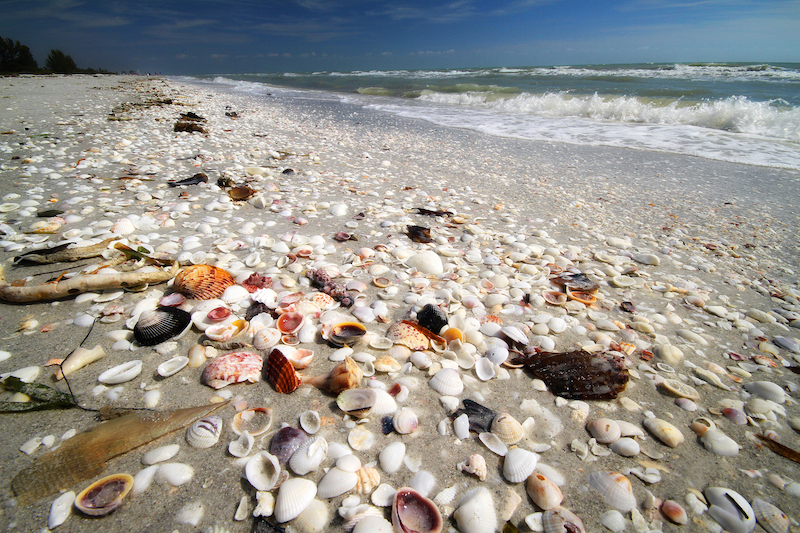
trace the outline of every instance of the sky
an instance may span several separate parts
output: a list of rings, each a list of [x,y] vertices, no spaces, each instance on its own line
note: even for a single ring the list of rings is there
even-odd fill
[[[72,57],[80,67],[102,68],[119,72],[186,74],[331,71],[635,63],[714,62],[800,62],[800,0],[391,0],[179,0],[0,0],[0,36],[27,44],[42,67],[51,48],[59,49]]]

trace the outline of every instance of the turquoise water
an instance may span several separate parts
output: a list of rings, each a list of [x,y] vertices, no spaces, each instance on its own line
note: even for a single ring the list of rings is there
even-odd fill
[[[248,74],[238,75],[221,74],[194,81],[211,83],[254,94],[279,93],[286,96],[334,98],[404,116],[418,118],[446,126],[472,129],[493,135],[578,144],[602,145],[678,153],[764,166],[800,169],[800,64],[713,64],[664,64],[604,65],[471,69]]]

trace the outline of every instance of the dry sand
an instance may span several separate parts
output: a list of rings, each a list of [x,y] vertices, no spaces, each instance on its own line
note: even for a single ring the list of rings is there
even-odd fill
[[[198,250],[221,255],[212,243],[226,236],[249,245],[233,253],[242,260],[255,249],[252,236],[319,235],[336,250],[324,260],[341,266],[353,257],[347,250],[382,245],[423,250],[431,245],[413,244],[402,232],[408,223],[422,224],[463,252],[472,245],[485,256],[506,257],[514,242],[563,252],[599,282],[604,296],[597,311],[630,325],[633,317],[617,308],[620,301],[630,299],[663,337],[639,333],[640,348],[665,339],[684,350],[685,363],[672,366],[702,394],[696,413],[683,410],[653,385],[653,375],[671,376],[644,368],[641,348],[628,358],[636,374],[623,395],[640,406],[630,411],[617,401],[589,402],[588,420],[604,416],[641,425],[648,415],[670,420],[687,439],[674,450],[648,435],[640,439],[643,450],[660,455],[661,481],[650,485],[629,474],[641,513],[648,517],[646,492],[684,504],[689,490],[721,485],[740,492],[749,502],[761,497],[798,518],[799,466],[758,445],[753,435],[771,429],[786,446],[800,447],[787,420],[798,417],[796,374],[763,366],[742,381],[771,380],[786,389],[788,400],[774,420],[739,427],[716,413],[729,401],[748,397],[728,375],[719,376],[730,391],[692,382],[692,365],[734,365],[727,352],[778,359],[758,349],[759,338],[796,337],[796,327],[750,320],[760,333],[687,304],[679,292],[659,292],[669,282],[732,312],[781,308],[800,312],[797,281],[797,172],[716,162],[698,158],[617,149],[527,142],[438,127],[324,99],[259,98],[159,79],[78,76],[0,79],[0,195],[5,203],[34,199],[38,210],[53,206],[84,218],[60,229],[93,227],[82,238],[103,232],[102,220],[114,222],[126,215],[166,214],[182,209],[181,189],[166,188],[166,181],[205,171],[212,182],[224,175],[244,183],[247,167],[271,168],[267,176],[249,181],[269,198],[267,209],[244,203],[222,212],[202,208],[225,196],[209,187],[187,188],[189,210],[173,217],[175,225],[141,232],[153,247],[193,234],[205,216],[221,219]],[[0,364],[3,373],[68,355],[76,346],[102,344],[109,356],[74,374],[70,384],[82,407],[143,407],[143,387],[161,385],[160,410],[202,405],[215,393],[200,382],[200,369],[186,369],[164,381],[152,378],[157,365],[172,356],[144,348],[134,352],[113,350],[105,333],[123,326],[121,322],[85,328],[70,323],[94,304],[65,302],[1,306],[0,347],[11,355]],[[139,472],[143,453],[164,444],[182,444],[175,461],[194,467],[193,481],[176,488],[156,484],[107,517],[93,520],[75,512],[58,531],[196,531],[174,520],[178,509],[200,500],[206,508],[199,530],[215,525],[230,531],[251,531],[252,520],[232,521],[240,497],[255,495],[236,460],[224,451],[234,436],[227,426],[218,445],[204,451],[187,446],[180,431],[112,461],[105,472]],[[600,516],[612,508],[586,483],[589,472],[614,470],[626,473],[648,457],[594,456],[583,462],[570,448],[571,441],[590,439],[578,410],[533,387],[530,376],[517,369],[483,384],[467,369],[467,387],[461,398],[473,397],[498,412],[507,411],[520,421],[532,416],[537,424],[521,447],[551,446],[540,458],[565,476],[563,505],[582,518],[588,531],[601,531]],[[405,441],[408,455],[437,479],[430,497],[455,484],[457,499],[443,508],[447,529],[456,530],[451,514],[461,495],[476,485],[489,488],[499,514],[512,491],[522,499],[510,520],[525,532],[524,517],[537,511],[522,485],[504,482],[499,459],[475,438],[458,442],[449,423],[445,437],[436,428],[447,415],[424,372],[413,368],[408,375],[419,382],[406,403],[419,414],[420,430],[412,436],[381,435],[379,420],[368,421],[376,445],[356,454],[366,465],[391,441]],[[95,412],[74,409],[0,415],[5,436],[0,452],[5,503],[0,521],[10,531],[35,531],[46,528],[51,496],[24,507],[14,506],[9,480],[43,453],[41,447],[28,456],[18,450],[28,439],[89,428],[97,422]],[[307,387],[285,397],[264,383],[227,387],[233,397],[274,408],[273,430],[283,423],[296,426],[300,412],[313,408],[330,422],[321,431],[329,442],[347,443],[348,429],[331,396]],[[635,263],[647,284],[627,291],[610,286],[598,254],[624,258],[626,253],[649,253],[660,258],[657,266]],[[697,416],[708,416],[742,447],[737,457],[722,457],[705,450],[688,427]],[[144,361],[144,373],[124,386],[116,401],[94,391],[100,372],[134,357]],[[492,310],[506,322],[531,324],[544,313],[566,318],[570,326],[592,325],[586,311],[570,314],[534,299],[534,306]],[[412,305],[403,300],[413,279],[390,260],[399,296],[388,301],[391,321],[405,315]],[[4,213],[5,248],[26,241],[25,231],[37,218]],[[178,114],[189,110],[207,118],[208,135],[171,132]],[[9,267],[14,251],[1,253],[8,280],[45,272],[54,275],[76,266]],[[455,466],[475,452],[486,457],[490,475],[482,483]],[[550,336],[559,352],[590,343],[584,330],[572,328]],[[467,220],[466,226],[412,214],[417,207],[450,209]],[[334,349],[321,342],[313,345],[316,360],[304,374],[324,374],[333,364],[326,358]],[[690,512],[690,525],[663,524],[664,531],[715,529],[712,518]],[[405,466],[393,476],[382,473],[381,481],[396,488],[406,485],[415,474]],[[704,334],[709,346],[694,345],[676,335],[682,327]],[[344,530],[336,511],[345,496],[330,499],[331,532]],[[179,340],[174,352],[184,355],[201,336],[194,330]],[[562,422],[561,429],[531,408],[531,398]],[[117,108],[121,103],[138,103],[172,97],[174,104]],[[478,273],[461,277],[463,287],[473,286],[491,266],[479,265]],[[335,243],[333,233],[346,230],[359,236],[359,242]],[[147,293],[126,293],[119,301],[128,310]],[[367,304],[379,299],[365,272],[355,276],[368,283]],[[327,205],[348,204],[347,216],[330,215]],[[280,254],[262,249],[264,263],[272,267]],[[16,332],[28,316],[39,322],[35,329]],[[670,310],[684,322],[658,324]],[[52,385],[51,370],[43,369],[37,381]],[[267,448],[272,432],[256,441],[256,448]],[[779,358],[796,365],[791,353],[780,348]],[[373,322],[366,328],[382,334],[387,326]],[[375,379],[391,385],[393,378],[378,374]],[[226,407],[222,417],[230,421],[234,409]],[[293,216],[309,220],[304,226],[293,223]],[[444,286],[444,280],[430,279],[433,287]],[[306,476],[318,483],[321,471]],[[513,267],[494,267],[514,274]]]

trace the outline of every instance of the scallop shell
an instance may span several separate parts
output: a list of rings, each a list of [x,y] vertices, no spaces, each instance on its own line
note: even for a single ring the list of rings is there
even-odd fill
[[[173,283],[174,290],[195,299],[206,300],[219,298],[227,288],[235,284],[234,278],[226,271],[220,268],[209,265],[202,264],[184,267],[176,276]]]
[[[453,515],[459,530],[462,533],[494,533],[498,527],[494,501],[489,490],[483,487],[478,487],[467,492],[461,499],[456,510]]]
[[[265,372],[267,378],[274,387],[277,392],[285,394],[291,393],[299,387],[301,383],[300,379],[290,361],[284,355],[281,347],[276,347],[271,350],[267,360]]]
[[[442,517],[436,505],[430,500],[424,497],[411,488],[405,487],[397,490],[392,503],[392,522],[395,531],[412,531],[418,533],[437,533],[441,532],[443,525]]]
[[[595,472],[588,475],[589,484],[601,495],[607,504],[623,512],[627,512],[636,507],[636,499],[633,494],[631,484],[627,477],[617,472],[610,471],[606,472]]]
[[[531,499],[537,506],[543,510],[547,510],[552,509],[560,505],[563,500],[563,494],[557,485],[547,477],[540,473],[536,473],[527,478],[526,486],[526,490]]]
[[[404,345],[413,351],[422,351],[428,349],[430,345],[428,337],[416,327],[414,323],[407,321],[394,322],[386,333],[386,337],[396,344]]]
[[[302,442],[295,452],[291,456],[289,460],[289,466],[296,474],[301,476],[318,469],[321,463],[327,455],[328,443],[323,437],[317,436]]]
[[[152,310],[146,310],[141,313],[133,329],[134,337],[139,344],[146,346],[152,346],[181,335],[191,324],[191,315],[187,311],[174,307],[160,307]]]
[[[405,444],[399,441],[395,441],[385,446],[381,451],[378,458],[381,469],[388,474],[393,474],[397,472],[403,464],[406,448]]]
[[[528,478],[534,471],[539,459],[539,455],[523,448],[513,448],[506,453],[503,463],[503,475],[505,479],[512,483],[520,483]]]
[[[212,415],[196,421],[187,428],[186,435],[186,440],[189,445],[196,448],[208,448],[216,444],[219,440],[223,426],[222,418],[216,415]]]
[[[443,368],[436,373],[429,381],[429,386],[435,391],[441,395],[446,396],[458,396],[463,392],[464,386],[458,371],[452,368]]]
[[[505,445],[512,445],[517,443],[524,437],[525,432],[520,422],[507,413],[501,413],[496,416],[492,422],[491,428],[491,432],[495,434]]]
[[[790,525],[790,521],[787,515],[774,505],[761,499],[755,499],[751,504],[758,523],[762,527],[769,533],[788,533]]]
[[[250,484],[258,491],[268,491],[273,489],[276,485],[280,477],[281,469],[278,459],[273,455],[265,451],[261,451],[252,456],[245,465],[245,476]]]
[[[251,435],[255,437],[263,434],[267,432],[271,426],[272,420],[272,409],[263,407],[256,407],[243,410],[236,413],[231,422],[231,427],[232,431],[240,436],[245,430]]]
[[[219,297],[224,302],[229,305],[236,304],[250,298],[250,293],[243,285],[233,285],[226,287]]]
[[[215,389],[221,388],[230,384],[246,382],[255,383],[260,380],[263,360],[260,355],[248,352],[232,352],[216,358],[208,363],[204,370],[201,378],[203,383]]]
[[[302,478],[290,478],[282,483],[279,489],[275,505],[274,516],[275,520],[279,523],[284,523],[295,518],[304,510],[309,506],[316,496],[317,490],[316,484],[310,480]]]
[[[358,481],[358,475],[354,472],[348,472],[336,466],[330,469],[320,481],[317,487],[319,497],[325,499],[336,497],[341,495],[354,489]]]
[[[93,483],[77,495],[74,502],[75,506],[85,514],[93,516],[103,516],[108,514],[113,511],[121,505],[125,497],[132,488],[134,482],[133,477],[127,474],[112,474],[101,479]]]

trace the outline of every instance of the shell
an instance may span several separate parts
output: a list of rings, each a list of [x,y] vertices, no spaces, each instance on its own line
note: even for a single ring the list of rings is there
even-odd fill
[[[229,454],[238,458],[244,458],[251,453],[254,443],[254,438],[245,430],[239,437],[238,439],[229,443],[228,450]]]
[[[351,533],[393,533],[393,527],[391,523],[381,516],[366,516],[357,523]]]
[[[762,527],[769,533],[788,533],[790,524],[790,521],[787,515],[774,505],[761,499],[755,499],[751,504],[758,523]]]
[[[482,481],[484,481],[488,472],[486,462],[483,456],[479,454],[473,454],[465,461],[458,464],[459,470],[465,472],[472,474],[479,478]]]
[[[587,533],[581,519],[573,513],[563,507],[559,506],[545,511],[542,520],[544,531],[546,533]]]
[[[158,375],[165,377],[172,376],[181,370],[189,364],[189,358],[185,356],[176,356],[160,364],[157,368]]]
[[[397,472],[403,464],[406,448],[404,443],[397,441],[384,446],[379,455],[379,463],[382,470],[388,474],[393,474]]]
[[[311,410],[307,410],[302,413],[299,418],[300,427],[309,434],[313,434],[317,432],[320,428],[321,424],[321,420],[319,414],[315,411]]]
[[[241,335],[246,335],[249,325],[245,320],[239,319],[235,319],[232,321],[227,321],[217,324],[213,324],[207,327],[204,331],[205,336],[211,341],[215,343],[225,343]],[[221,349],[222,345],[214,344],[217,347]],[[249,341],[249,337],[245,340]]]
[[[298,529],[300,533],[322,533],[326,529],[330,522],[330,515],[329,506],[320,500],[315,498],[310,503],[293,521],[293,525]]]
[[[397,411],[397,403],[394,398],[387,391],[380,389],[375,389],[375,402],[370,412],[373,416],[384,416],[389,415]]]
[[[680,525],[684,525],[688,523],[688,516],[684,508],[680,504],[673,500],[665,500],[662,504],[660,508],[661,513],[671,522]]]
[[[524,437],[525,432],[520,422],[507,413],[501,413],[496,416],[493,421],[491,427],[491,432],[495,434],[502,442],[508,446],[518,443]]]
[[[655,418],[649,418],[642,421],[645,428],[663,443],[668,446],[674,448],[686,440],[680,430],[673,425],[661,419]]]
[[[500,440],[498,436],[493,433],[487,432],[483,432],[479,434],[479,440],[491,451],[500,456],[505,456],[508,450],[507,446]]]
[[[539,455],[523,448],[513,448],[507,452],[504,458],[503,465],[503,475],[505,479],[512,483],[520,483],[532,475],[539,459]]]
[[[613,452],[625,457],[632,457],[638,455],[640,452],[640,447],[638,443],[635,439],[627,437],[619,439],[611,444],[610,447]]]
[[[286,522],[295,518],[304,510],[309,506],[316,496],[317,491],[317,487],[315,483],[307,479],[301,478],[290,478],[282,483],[279,489],[275,504],[274,515],[275,520],[280,523]]]
[[[560,505],[563,500],[563,494],[557,485],[547,477],[540,473],[535,473],[527,478],[526,486],[526,490],[531,499],[537,506],[543,510],[547,510],[552,509]]]
[[[264,327],[257,330],[254,334],[253,343],[254,347],[258,350],[267,352],[279,343],[282,335],[280,331],[276,328]]]
[[[166,461],[174,457],[178,452],[180,448],[178,444],[174,444],[170,445],[166,445],[152,450],[144,455],[141,460],[142,464],[149,466]]]
[[[328,374],[319,376],[308,377],[303,379],[304,383],[310,384],[322,390],[336,394],[345,390],[358,387],[363,376],[363,372],[353,359],[346,355],[344,360],[336,365]]]
[[[375,404],[377,398],[376,389],[349,389],[341,392],[337,397],[336,402],[339,408],[346,414],[360,418],[367,416],[372,408]]]
[[[606,418],[598,418],[589,422],[586,427],[589,432],[599,443],[608,444],[615,442],[621,437],[621,430],[618,424],[613,420]]]
[[[327,455],[328,443],[323,437],[318,436],[306,440],[300,444],[289,460],[289,466],[293,472],[301,476],[318,469],[321,463]]]
[[[636,499],[633,494],[631,484],[627,477],[617,472],[610,471],[606,472],[595,472],[588,475],[589,484],[601,495],[607,504],[623,512],[627,512],[636,507]]]
[[[283,334],[292,334],[298,331],[303,326],[305,319],[303,315],[297,312],[288,312],[280,315],[277,321],[277,327]]]
[[[497,518],[495,510],[495,505],[491,493],[485,487],[478,487],[467,492],[461,499],[456,510],[453,515],[459,530],[462,533],[494,533],[497,528]]]
[[[175,307],[160,307],[155,309],[143,311],[140,315],[133,329],[134,337],[138,343],[144,346],[152,346],[181,335],[191,324],[191,313]]]
[[[131,380],[137,377],[142,371],[142,360],[132,360],[116,366],[102,373],[98,377],[98,382],[106,384],[120,384]]]
[[[417,325],[409,321],[399,321],[391,325],[386,334],[386,337],[396,344],[404,345],[413,351],[424,351],[430,347],[430,342],[427,336],[419,329]]]
[[[249,483],[258,491],[268,491],[273,489],[276,485],[280,476],[281,468],[277,457],[265,451],[261,451],[252,456],[245,465],[245,475]]]
[[[201,264],[199,265],[191,265],[183,268],[176,276],[173,283],[173,289],[191,298],[202,300],[207,300],[221,297],[227,288],[235,284],[234,278],[226,270],[210,265]]]
[[[441,532],[443,525],[441,514],[434,503],[411,488],[405,487],[397,490],[394,496],[392,506],[392,522],[395,532],[436,533]]]
[[[341,322],[332,326],[327,336],[327,340],[334,345],[338,347],[351,346],[359,342],[366,333],[366,329],[363,324],[356,322]]]
[[[601,514],[600,520],[601,524],[609,530],[615,533],[621,533],[625,531],[626,525],[625,517],[618,510],[611,510]]]
[[[756,516],[754,510],[744,497],[731,489],[720,487],[709,487],[703,490],[709,505],[708,514],[726,530],[732,533],[750,533],[756,526]]]
[[[230,384],[246,382],[255,383],[260,380],[263,360],[260,355],[249,352],[232,352],[216,358],[209,362],[205,368],[201,378],[203,383],[215,389],[222,388]]]
[[[429,381],[429,386],[439,394],[445,396],[458,396],[463,392],[464,386],[458,371],[452,368],[443,368],[436,373]]]
[[[272,418],[272,409],[263,407],[256,407],[243,410],[236,413],[231,422],[231,428],[236,435],[241,435],[245,431],[255,437],[263,434],[271,428]]]
[[[700,395],[698,391],[689,385],[675,379],[669,378],[671,379],[666,379],[659,383],[659,387],[672,395],[680,398],[684,398],[692,400],[700,400]]]
[[[408,408],[403,408],[394,415],[393,420],[393,425],[396,432],[400,434],[408,434],[413,433],[418,430],[419,424],[416,413],[412,410]]]
[[[389,355],[384,355],[377,358],[373,363],[374,367],[377,372],[383,372],[387,373],[400,371],[402,367],[398,361],[393,357]]]
[[[711,428],[704,431],[700,438],[701,442],[707,450],[718,455],[725,456],[734,456],[738,455],[740,447],[736,441],[726,435],[720,430]]]
[[[64,493],[54,500],[51,505],[48,517],[48,529],[52,530],[64,523],[70,514],[77,495],[72,491]]]
[[[103,516],[108,514],[113,511],[121,505],[125,497],[133,486],[133,477],[127,474],[112,474],[101,479],[93,483],[77,495],[74,502],[75,506],[85,514],[93,516]]]
[[[304,432],[296,428],[287,426],[282,428],[276,433],[271,442],[269,451],[278,458],[281,465],[286,465],[289,461],[291,457],[296,451],[308,438]]]
[[[266,363],[265,374],[268,380],[273,386],[277,392],[285,394],[291,393],[299,387],[301,383],[300,379],[291,363],[283,353],[282,347],[276,346],[271,350]]]
[[[369,494],[380,484],[380,474],[377,469],[369,466],[361,466],[356,472],[358,479],[355,487],[357,492],[364,495]]]
[[[369,449],[375,443],[375,437],[373,433],[363,425],[358,425],[348,433],[348,443],[353,450],[362,451]]]
[[[317,488],[319,497],[325,499],[336,497],[341,495],[354,489],[358,481],[358,475],[354,472],[348,472],[343,470],[338,467],[332,467],[320,481]]]
[[[769,381],[756,381],[754,382],[748,383],[743,386],[745,390],[752,394],[767,400],[780,404],[786,403],[786,395],[784,390],[778,385]]]
[[[223,426],[223,419],[215,414],[207,417],[197,420],[188,427],[186,433],[186,440],[189,445],[196,448],[208,448],[216,444],[219,440]]]

